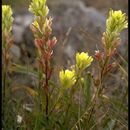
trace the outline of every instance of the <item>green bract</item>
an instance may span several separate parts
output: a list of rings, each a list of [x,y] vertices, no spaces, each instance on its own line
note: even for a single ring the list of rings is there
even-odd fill
[[[8,32],[9,33],[12,29],[13,18],[12,15],[12,11],[10,7],[11,6],[6,5],[2,5],[2,32]]]
[[[75,75],[75,71],[74,70],[70,71],[71,70],[64,70],[66,71],[61,70],[59,74],[60,80],[61,83],[63,87],[68,88],[72,86],[72,84],[73,86],[76,81]]]
[[[89,56],[87,52],[86,53],[82,52],[83,53],[77,53],[76,56],[76,65],[78,69],[78,70],[82,71],[83,70],[89,66],[90,66],[90,65],[93,60],[94,59],[90,56]]]
[[[48,14],[49,10],[47,6],[46,5],[46,0],[32,0],[32,1],[29,7],[29,11],[33,13],[35,16],[39,16],[46,17]]]

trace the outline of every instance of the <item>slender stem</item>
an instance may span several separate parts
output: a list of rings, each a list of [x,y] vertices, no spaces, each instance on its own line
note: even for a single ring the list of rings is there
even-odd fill
[[[81,92],[81,88],[80,86],[79,98],[79,106],[78,115],[78,119],[80,119],[81,112],[80,108],[81,96],[80,98]],[[81,125],[79,121],[79,126],[80,130],[81,130]]]
[[[75,87],[73,86],[76,86],[78,84],[80,77],[81,76],[78,76],[76,81],[75,84],[71,87],[70,94],[70,98],[67,108],[65,116],[66,114],[66,116],[64,120],[63,124],[64,126],[66,119],[67,121],[69,110],[70,110],[73,99],[74,89]]]
[[[48,87],[48,61],[45,61],[45,83],[44,87],[46,99],[46,108],[45,106],[46,114],[46,118],[48,122],[48,106],[49,102],[48,95],[49,92]]]
[[[49,114],[47,115],[50,115],[54,110],[61,96],[60,92],[58,95],[58,97],[56,101]]]
[[[94,97],[91,102],[93,103],[91,109],[90,108],[90,113],[88,119],[88,125],[90,121],[93,113],[96,102],[96,99],[99,94],[100,91],[102,87],[102,81],[100,81],[100,84],[94,96]]]
[[[103,80],[104,70],[105,70],[107,65],[109,62],[110,56],[106,56],[106,57],[103,67],[101,71],[101,76],[100,74],[101,78],[100,76],[101,80]]]
[[[86,110],[85,113],[81,115],[81,116],[73,126],[70,130],[73,130],[75,127],[84,116],[86,114],[88,114]]]
[[[88,119],[88,124],[90,120],[91,119],[94,108],[94,107],[96,103],[96,98],[98,95],[99,97],[101,93],[103,88],[102,84],[103,80],[104,76],[103,78],[104,74],[104,70],[105,70],[107,65],[109,62],[110,56],[106,56],[106,58],[102,69],[100,75],[100,82],[97,92],[96,92],[92,102],[93,102],[93,104],[91,110],[90,115]]]

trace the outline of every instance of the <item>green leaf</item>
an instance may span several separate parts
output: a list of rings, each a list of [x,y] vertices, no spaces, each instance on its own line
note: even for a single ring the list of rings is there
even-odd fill
[[[24,74],[30,75],[35,77],[38,78],[38,74],[39,76],[38,72],[35,71],[31,69],[26,66],[24,66],[16,64],[12,64],[11,68],[10,66],[10,71],[12,71]]]
[[[84,93],[86,100],[87,105],[88,105],[91,99],[91,78],[92,78],[90,73],[88,72],[85,78],[84,82],[84,86],[83,90],[84,88]]]

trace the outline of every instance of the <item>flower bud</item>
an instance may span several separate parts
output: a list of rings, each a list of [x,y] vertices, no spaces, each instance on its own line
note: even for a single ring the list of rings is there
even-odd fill
[[[95,50],[95,57],[98,61],[102,60],[104,55],[103,56],[103,52],[102,54],[98,49],[96,52]]]
[[[56,37],[53,37],[52,40],[48,40],[48,46],[52,49],[55,45],[57,41]]]
[[[95,79],[94,77],[94,84],[95,86],[99,86],[100,82],[100,80],[97,76]]]

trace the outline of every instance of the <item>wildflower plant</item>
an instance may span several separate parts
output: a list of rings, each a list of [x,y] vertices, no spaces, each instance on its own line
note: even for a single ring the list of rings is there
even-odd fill
[[[39,86],[40,90],[44,90],[46,98],[46,107],[45,105],[46,113],[46,117],[48,121],[48,119],[49,95],[49,81],[51,77],[52,73],[51,61],[53,54],[53,49],[57,41],[58,40],[54,37],[51,37],[52,31],[52,18],[50,17],[48,18],[47,16],[49,12],[49,10],[46,4],[46,0],[33,0],[30,5],[29,7],[29,11],[33,13],[35,16],[34,22],[33,22],[31,27],[32,31],[34,34],[35,40],[35,44],[37,48],[38,52],[39,72]],[[43,80],[43,75],[45,76],[45,80]]]
[[[96,100],[102,97],[103,97],[106,99],[106,96],[108,101],[110,99],[107,96],[103,95],[104,85],[103,83],[104,79],[108,73],[109,72],[116,66],[116,63],[114,62],[110,63],[110,61],[116,53],[117,51],[117,47],[119,44],[121,40],[120,37],[120,32],[126,28],[127,28],[128,24],[127,20],[126,19],[126,14],[121,11],[122,10],[116,11],[110,10],[109,13],[108,19],[106,21],[106,30],[103,34],[102,40],[103,46],[103,50],[102,52],[98,50],[96,51],[95,52],[95,58],[98,62],[100,69],[99,73],[98,78],[94,78],[94,83],[96,87],[97,85],[97,92],[96,92],[94,97],[92,101],[94,102],[92,104],[96,103]],[[92,116],[92,112],[89,117],[89,122]],[[91,109],[91,110],[94,109],[94,104],[92,108]],[[99,105],[101,100],[101,99],[97,102],[100,102]]]
[[[108,19],[106,21],[106,32],[103,33],[102,42],[103,43],[103,47],[104,51],[102,52],[98,51],[100,50],[96,51],[95,52],[95,56],[102,70],[101,71],[101,75],[99,76],[103,77],[104,73],[105,74],[112,69],[113,66],[114,68],[114,63],[110,64],[109,63],[110,59],[115,55],[117,50],[117,46],[118,46],[121,40],[119,36],[121,31],[126,28],[127,28],[128,24],[127,20],[126,19],[126,14],[121,11],[122,10],[116,11],[110,10],[109,13]]]
[[[126,14],[121,11],[122,10],[116,11],[110,10],[108,18],[106,21],[106,30],[103,34],[102,39],[103,51],[97,50],[95,52],[95,59],[97,60],[99,67],[99,72],[97,77],[91,72],[86,70],[93,64],[94,57],[89,55],[88,52],[77,52],[75,56],[75,64],[65,69],[61,69],[57,74],[54,70],[53,61],[53,50],[57,42],[56,37],[52,36],[52,18],[48,16],[49,10],[46,4],[46,0],[32,0],[29,6],[29,10],[34,16],[34,20],[30,27],[34,35],[34,42],[36,49],[36,57],[38,65],[35,73],[34,74],[37,78],[38,82],[33,90],[26,86],[19,88],[23,88],[30,92],[31,99],[33,108],[28,107],[29,105],[21,103],[20,106],[24,106],[20,110],[16,110],[13,105],[11,106],[5,107],[10,101],[3,100],[3,108],[8,108],[14,113],[9,113],[7,117],[2,119],[3,121],[3,127],[6,130],[13,129],[17,129],[40,130],[44,129],[49,130],[55,129],[56,130],[67,130],[84,129],[88,130],[97,129],[106,129],[110,128],[114,124],[116,127],[116,121],[117,116],[110,117],[110,122],[108,119],[109,113],[109,109],[102,117],[101,115],[97,116],[98,113],[100,113],[100,107],[103,112],[105,112],[107,107],[112,104],[110,98],[103,93],[104,85],[104,79],[110,70],[115,67],[115,62],[109,62],[116,53],[120,40],[120,32],[125,29],[128,25],[126,18]],[[12,44],[12,33],[11,35],[13,21],[12,12],[10,6],[4,5],[2,8],[2,62],[3,68],[2,72],[2,78],[3,83],[2,86],[3,90],[3,96],[5,100],[5,88],[10,85],[6,81],[8,78],[8,71],[10,58],[8,53],[10,48]],[[11,120],[14,114],[16,119]],[[54,77],[58,74],[59,75],[58,79]],[[17,89],[19,87],[15,87],[11,90]],[[112,110],[111,105],[109,108]],[[13,124],[12,126],[7,124]],[[14,100],[17,102],[17,99]]]

